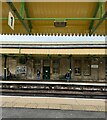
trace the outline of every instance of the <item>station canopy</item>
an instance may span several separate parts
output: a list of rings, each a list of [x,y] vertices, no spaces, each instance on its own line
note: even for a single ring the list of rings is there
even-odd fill
[[[94,34],[101,35],[106,35],[107,33],[106,29],[107,25],[107,2],[97,2],[99,1],[90,2],[86,0],[88,2],[66,2],[66,0],[63,0],[63,2],[49,2],[51,1],[45,2],[32,2],[23,0],[23,2],[16,2],[8,0],[9,1],[5,1],[1,2],[2,10],[2,14],[0,18],[0,21],[2,21],[2,29],[1,34],[26,34],[47,35],[57,35],[55,34],[62,35],[67,35],[82,34],[82,35],[86,34],[90,34],[90,35]],[[11,12],[15,18],[14,29],[13,31],[8,25],[8,19],[9,11],[11,11]]]

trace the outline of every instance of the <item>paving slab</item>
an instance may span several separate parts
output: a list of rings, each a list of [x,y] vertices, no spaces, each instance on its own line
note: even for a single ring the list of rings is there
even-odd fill
[[[50,106],[47,108],[52,109],[61,109],[59,104],[47,104]]]
[[[76,100],[77,104],[82,105],[94,105],[92,106],[97,105],[105,106],[105,101],[107,100],[101,99],[77,99],[76,97],[75,102]]]
[[[37,104],[33,103],[29,103],[25,105],[25,108],[37,108]]]
[[[41,103],[37,104],[37,108],[45,108],[43,109],[48,108],[49,108],[49,105],[46,103],[39,104]]]
[[[107,111],[106,106],[96,106],[99,112],[100,111]]]
[[[25,107],[27,103],[18,103],[14,104],[13,108],[14,107]]]
[[[15,103],[11,102],[5,102],[7,103],[3,103],[2,107],[13,107]]]
[[[72,105],[67,105],[69,104],[65,105],[67,104],[61,104],[60,107],[62,110],[72,110],[72,108],[73,110]]]

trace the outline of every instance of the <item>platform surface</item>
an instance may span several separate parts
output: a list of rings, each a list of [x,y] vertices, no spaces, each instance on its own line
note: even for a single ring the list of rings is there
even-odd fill
[[[71,119],[72,118],[79,118],[76,120],[107,120],[105,119],[106,117],[105,112],[97,112],[89,111],[91,112],[87,111],[81,111],[65,110],[54,110],[50,109],[52,110],[48,109],[34,109],[28,108],[30,109],[26,108],[2,108],[2,118],[13,118],[15,119],[13,120],[18,120],[14,118],[25,118],[32,120],[33,117],[34,118],[64,118],[63,120],[65,120],[65,118],[69,118]],[[34,120],[36,119],[33,119]]]
[[[0,107],[12,107],[17,108],[15,107],[22,108],[38,108],[49,109],[53,109],[70,110],[74,110],[91,111],[103,111],[103,112],[107,111],[107,100],[103,99],[91,99],[75,98],[64,98],[48,97],[27,97],[23,96],[25,97],[19,96],[0,96],[1,103],[0,101]]]

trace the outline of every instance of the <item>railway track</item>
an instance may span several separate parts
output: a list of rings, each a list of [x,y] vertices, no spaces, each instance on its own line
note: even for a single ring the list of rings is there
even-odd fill
[[[92,84],[84,83],[86,84],[82,83],[73,83],[53,82],[55,83],[49,82],[12,82],[14,81],[10,82],[9,81],[7,82],[3,82],[2,80],[2,84],[0,86],[0,90],[2,93],[2,95],[12,95],[17,96],[15,95],[20,96],[20,95],[23,96],[43,96],[60,97],[65,97],[72,98],[70,97],[83,98],[97,98],[101,99],[99,98],[107,99],[107,85],[105,84]]]

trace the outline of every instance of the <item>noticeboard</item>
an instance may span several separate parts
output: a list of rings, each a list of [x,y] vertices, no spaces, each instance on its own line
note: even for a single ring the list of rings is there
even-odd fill
[[[16,69],[16,74],[26,74],[26,66],[17,66]]]

